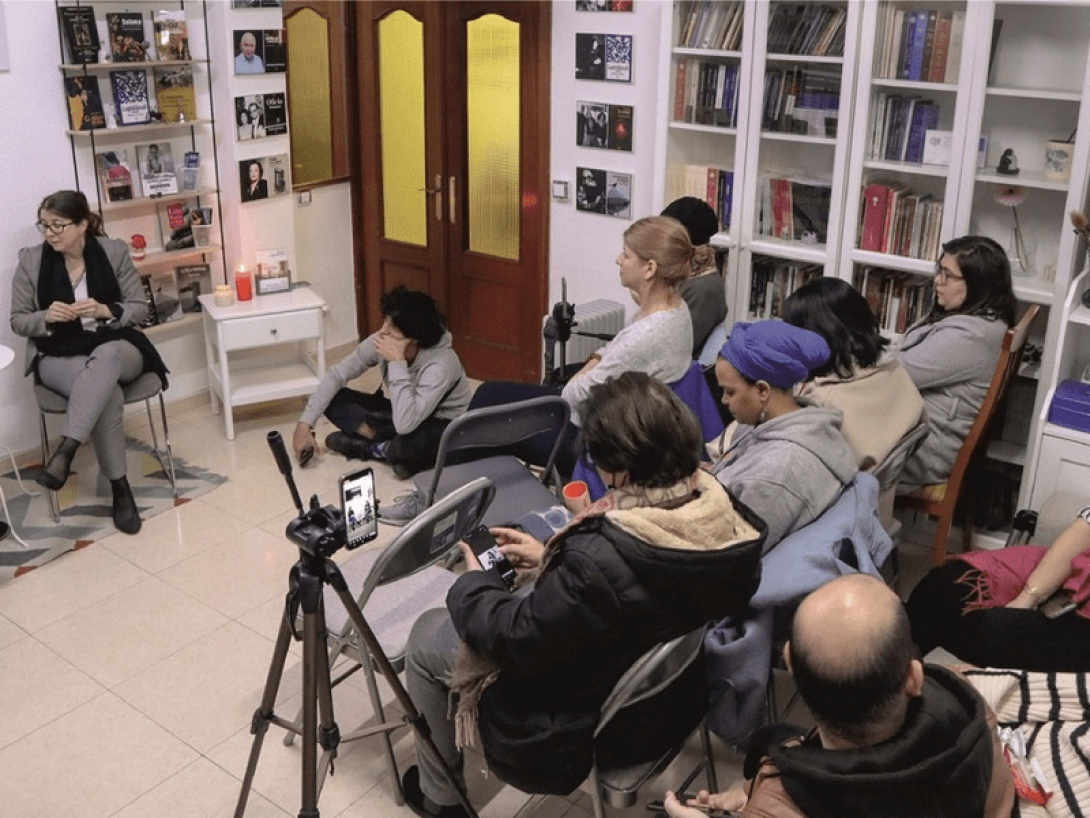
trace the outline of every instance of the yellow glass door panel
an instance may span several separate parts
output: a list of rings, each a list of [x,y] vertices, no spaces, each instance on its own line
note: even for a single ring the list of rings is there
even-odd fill
[[[470,251],[517,261],[519,254],[520,218],[520,24],[492,13],[466,23],[467,83],[467,187],[468,239]]]
[[[404,11],[394,11],[379,22],[380,143],[383,205],[383,236],[388,239],[423,246],[427,245],[427,187],[426,180],[423,23]]]
[[[286,22],[288,41],[293,49],[307,53],[312,59],[292,63],[292,69],[287,76],[289,97],[292,101],[292,123],[293,185],[301,185],[333,177],[332,140],[329,58],[329,23],[312,9],[304,8],[292,15]]]

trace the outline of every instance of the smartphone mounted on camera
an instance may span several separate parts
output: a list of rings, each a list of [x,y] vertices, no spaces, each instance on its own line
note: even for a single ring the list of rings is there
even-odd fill
[[[375,539],[378,534],[377,510],[375,503],[375,482],[373,472],[370,466],[344,475],[340,479],[342,508],[345,530],[346,547],[351,550]]]
[[[508,589],[512,589],[516,576],[516,572],[508,559],[502,553],[495,539],[489,531],[487,526],[483,525],[466,535],[465,541],[471,548],[485,571],[493,570],[499,575]]]

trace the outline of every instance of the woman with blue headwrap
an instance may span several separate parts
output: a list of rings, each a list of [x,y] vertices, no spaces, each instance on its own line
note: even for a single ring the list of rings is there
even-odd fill
[[[716,363],[716,378],[723,391],[723,401],[737,421],[730,444],[711,470],[722,484],[767,522],[766,550],[822,514],[857,472],[856,458],[841,433],[842,413],[838,410],[821,408],[794,397],[792,387],[808,379],[811,371],[827,362],[831,351],[821,335],[776,320],[753,323],[735,323]]]

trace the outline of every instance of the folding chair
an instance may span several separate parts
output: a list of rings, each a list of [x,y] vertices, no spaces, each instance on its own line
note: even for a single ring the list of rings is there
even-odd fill
[[[425,610],[444,606],[447,592],[458,576],[440,567],[464,536],[478,526],[495,493],[494,485],[486,478],[481,477],[452,492],[411,521],[388,546],[358,553],[340,566],[346,583],[356,594],[357,603],[391,663],[398,673],[403,672],[407,639],[417,616]],[[342,737],[341,741],[351,741],[381,733],[397,804],[403,803],[397,766],[389,734],[394,730],[408,725],[399,720],[386,721],[374,666],[335,591],[326,586],[324,597],[330,668],[343,653],[353,664],[333,680],[333,687],[357,671],[363,669],[376,721],[375,725],[360,728]],[[300,715],[285,737],[283,742],[289,746],[302,727]]]
[[[496,487],[496,495],[483,520],[485,525],[498,525],[510,522],[525,512],[559,505],[559,486],[550,491],[547,484],[554,476],[554,463],[569,422],[570,409],[566,401],[558,396],[545,396],[509,404],[472,410],[451,422],[442,435],[435,468],[417,474],[413,483],[424,498],[425,508],[476,477],[487,476]],[[556,441],[539,477],[513,455],[479,456],[489,449],[511,446],[540,434]],[[468,462],[458,462],[455,456],[471,450],[476,458]]]

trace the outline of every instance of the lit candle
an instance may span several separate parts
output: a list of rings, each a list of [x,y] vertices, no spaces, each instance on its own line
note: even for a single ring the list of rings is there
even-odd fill
[[[214,289],[214,301],[217,307],[228,307],[233,305],[234,301],[233,291],[230,285],[217,285]]]
[[[235,273],[234,278],[238,301],[247,301],[252,299],[253,295],[253,285],[251,273],[247,269],[244,264],[240,264]]]

